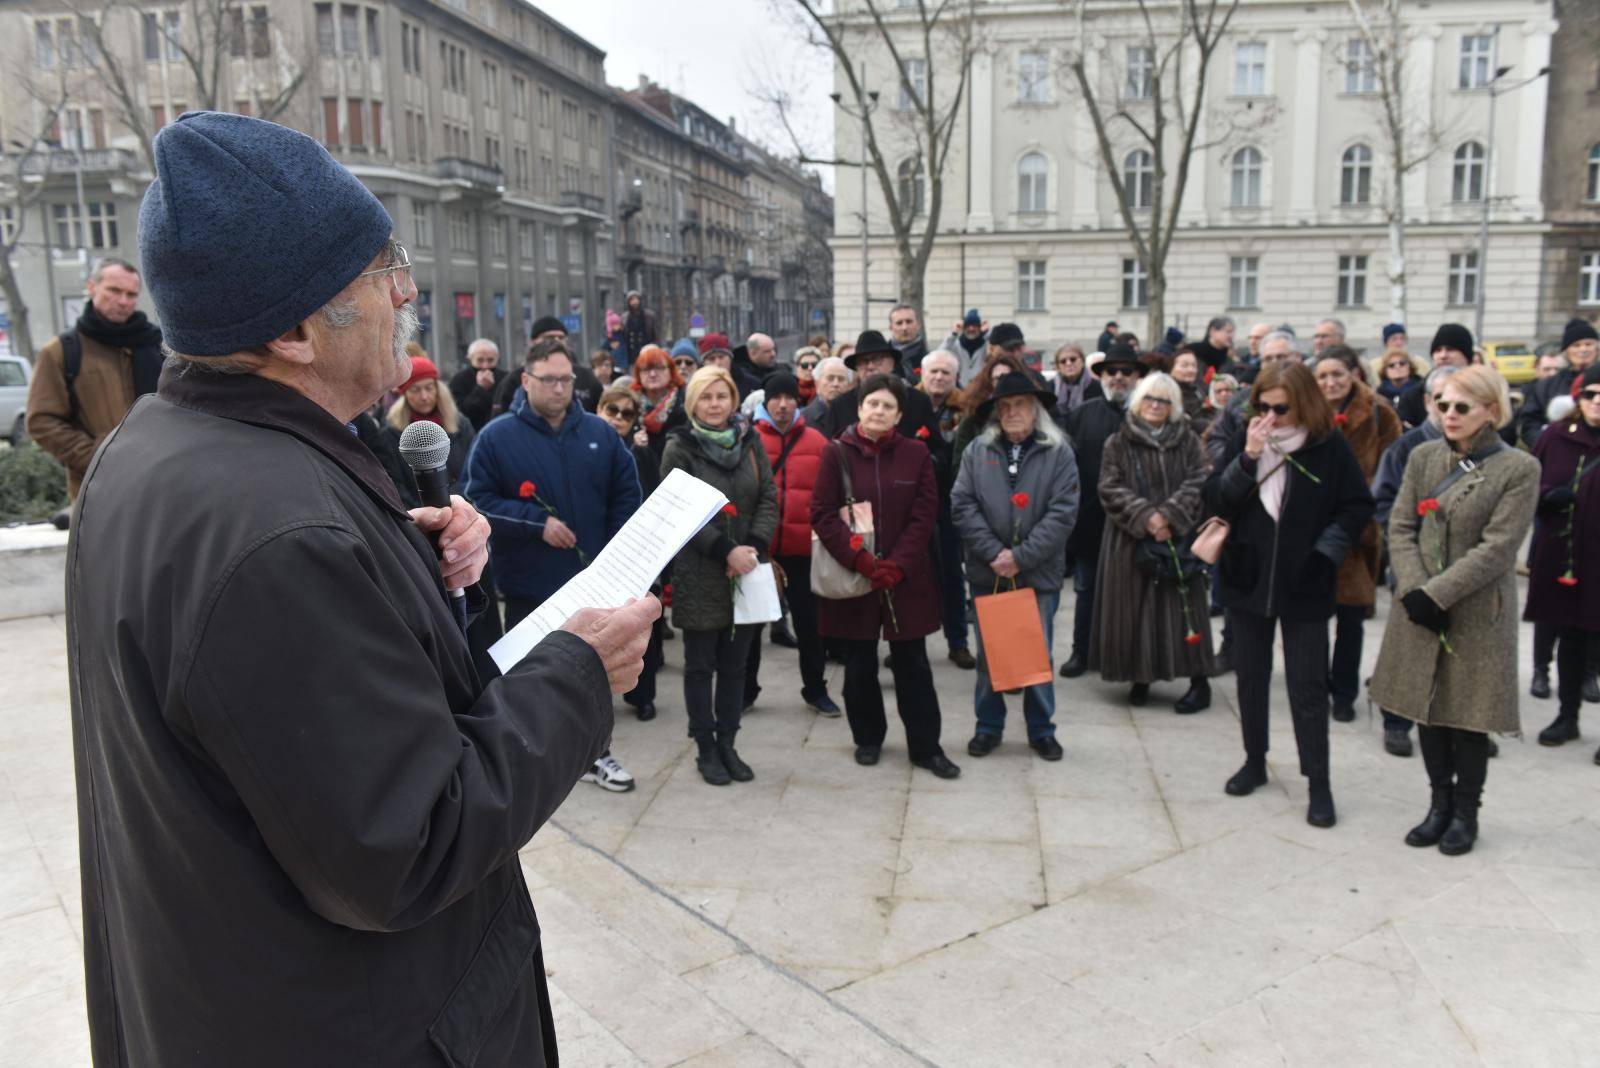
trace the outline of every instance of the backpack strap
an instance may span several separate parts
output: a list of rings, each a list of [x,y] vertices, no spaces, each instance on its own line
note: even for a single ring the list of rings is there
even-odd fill
[[[75,380],[81,371],[83,351],[81,338],[75,329],[58,335],[62,351],[62,365],[63,377],[68,397],[71,423],[81,427],[81,409],[75,387]]]
[[[1499,454],[1513,450],[1503,442],[1497,438],[1488,445],[1474,453],[1462,458],[1451,470],[1423,499],[1438,499],[1461,478],[1474,471]]]

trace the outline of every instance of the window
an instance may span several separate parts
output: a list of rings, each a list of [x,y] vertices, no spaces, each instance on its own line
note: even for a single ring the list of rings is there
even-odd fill
[[[511,81],[511,96],[510,107],[513,118],[520,119],[525,119],[527,115],[527,81],[522,77],[513,74]]]
[[[1152,94],[1152,81],[1154,69],[1154,55],[1153,48],[1146,46],[1132,46],[1126,50],[1126,78],[1123,97],[1130,99],[1148,99]]]
[[[365,12],[367,51],[368,58],[376,58],[381,56],[381,38],[380,11],[369,7]]]
[[[382,101],[371,101],[371,147],[376,151],[382,151],[383,147],[382,106]]]
[[[340,29],[339,40],[340,53],[349,56],[357,56],[360,52],[360,9],[355,5],[343,3],[340,7],[340,16],[339,25]]]
[[[568,266],[570,271],[581,271],[584,262],[583,245],[583,236],[579,228],[573,227],[567,231],[566,239]]]
[[[518,226],[518,252],[520,259],[530,264],[534,258],[535,240],[535,225],[529,222],[520,222]]]
[[[52,205],[52,217],[55,224],[56,239],[55,244],[58,250],[69,250],[85,246],[97,250],[113,248],[119,244],[115,202],[103,202],[89,201],[85,206],[87,210],[87,241],[80,223],[78,205],[74,203]]]
[[[1476,305],[1479,279],[1478,256],[1476,251],[1450,254],[1447,284],[1447,303],[1451,305]]]
[[[1259,257],[1253,256],[1233,256],[1229,262],[1229,308],[1254,308],[1259,306],[1258,296]]]
[[[417,248],[430,248],[432,243],[430,211],[427,205],[419,201],[413,201],[412,208],[412,240]]]
[[[1264,42],[1243,42],[1235,45],[1235,64],[1234,95],[1241,96],[1259,96],[1265,93],[1265,74],[1267,47]]]
[[[1147,209],[1151,206],[1153,194],[1153,158],[1147,150],[1136,150],[1125,156],[1123,177],[1125,197],[1129,208],[1133,210]]]
[[[1452,199],[1459,202],[1477,202],[1484,198],[1485,160],[1485,150],[1478,142],[1466,142],[1456,149],[1453,158],[1452,181]]]
[[[315,13],[317,46],[320,54],[331,55],[336,52],[336,41],[333,17],[332,4],[320,3],[315,5]],[[146,59],[151,58],[149,54],[150,50],[148,22],[153,17],[147,15],[146,44]]]
[[[490,255],[497,259],[506,259],[507,245],[505,223],[503,219],[491,218],[487,227],[490,244]]]
[[[330,148],[337,148],[340,144],[340,121],[338,102],[337,97],[324,97],[322,101],[323,109],[324,145]]]
[[[1358,37],[1349,40],[1346,45],[1345,56],[1345,93],[1372,93],[1376,91],[1376,74],[1370,45],[1366,39]]]
[[[1018,55],[1018,102],[1024,104],[1045,104],[1051,101],[1051,80],[1048,52],[1024,51]]]
[[[1232,158],[1230,200],[1230,206],[1238,208],[1253,208],[1261,206],[1263,157],[1254,147],[1246,147],[1236,152]]]
[[[919,58],[909,58],[903,61],[905,78],[900,85],[899,110],[915,110],[926,97],[926,60]]]
[[[553,227],[547,226],[543,228],[542,237],[544,266],[546,271],[556,271],[558,267],[559,252],[557,232]]]
[[[35,36],[36,64],[42,68],[49,68],[55,65],[55,53],[54,38],[51,25],[48,21],[40,20],[34,24]],[[152,24],[155,16],[146,14],[145,19]],[[147,53],[151,51],[151,47],[147,42]]]
[[[552,105],[552,93],[547,89],[541,88],[538,92],[538,101],[539,109],[538,118],[540,128],[550,128],[553,114]]]
[[[1043,154],[1031,151],[1022,157],[1018,165],[1018,212],[1045,212],[1047,208],[1048,163]]]
[[[925,211],[923,174],[920,159],[912,158],[901,162],[898,169],[898,199],[901,212],[920,216]]]
[[[1600,304],[1600,251],[1586,251],[1581,254],[1579,273],[1579,303],[1587,305]]]
[[[348,145],[354,147],[365,147],[365,140],[363,133],[364,124],[363,119],[364,106],[361,100],[353,98],[347,98],[346,103],[347,107],[346,140]]]
[[[1337,262],[1336,304],[1341,307],[1364,306],[1366,302],[1368,259],[1367,255],[1339,255]]]
[[[482,65],[483,101],[485,107],[499,109],[499,93],[498,70],[497,65],[485,61]]]
[[[1142,264],[1137,258],[1123,258],[1122,263],[1122,284],[1121,303],[1123,308],[1133,309],[1147,307],[1148,300],[1147,276]]]
[[[1365,205],[1371,203],[1372,153],[1369,147],[1363,144],[1357,144],[1347,148],[1342,157],[1340,187],[1340,204],[1345,205]]]
[[[1493,36],[1487,34],[1463,35],[1460,46],[1458,89],[1472,89],[1486,87],[1491,79]]]
[[[15,209],[12,205],[0,205],[0,240],[7,244],[11,243],[16,240],[17,226]]]
[[[1046,260],[1025,260],[1018,263],[1018,284],[1017,311],[1045,311]]]
[[[1587,168],[1586,199],[1591,202],[1600,201],[1600,144],[1595,144],[1588,155]]]
[[[229,49],[232,56],[241,58],[249,55],[254,58],[263,58],[271,55],[271,40],[268,8],[264,5],[253,5],[246,11],[243,7],[229,8]]]
[[[420,27],[401,22],[402,66],[405,72],[419,76],[423,73],[423,54]]]
[[[472,252],[476,249],[471,216],[466,211],[449,211],[448,216],[449,244],[453,252]]]

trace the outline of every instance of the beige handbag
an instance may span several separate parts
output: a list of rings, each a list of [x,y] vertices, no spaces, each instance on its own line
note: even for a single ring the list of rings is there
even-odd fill
[[[1231,530],[1230,523],[1217,515],[1205,520],[1197,529],[1189,547],[1194,556],[1209,565],[1214,565],[1219,560]]]
[[[831,600],[843,600],[863,596],[871,592],[871,580],[841,562],[822,544],[814,529],[811,534],[811,556],[810,585],[814,595]],[[845,503],[839,510],[840,518],[852,533],[862,538],[864,550],[875,554],[875,535],[871,502],[854,500],[852,482],[842,446],[834,442],[833,447],[840,466]]]

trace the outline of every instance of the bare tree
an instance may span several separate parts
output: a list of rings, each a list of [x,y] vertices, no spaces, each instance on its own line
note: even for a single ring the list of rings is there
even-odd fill
[[[780,0],[778,7],[794,14],[812,46],[827,49],[844,84],[838,98],[859,121],[864,134],[863,160],[819,158],[807,152],[792,123],[792,98],[785,88],[764,87],[763,94],[776,111],[802,163],[870,167],[882,197],[895,244],[900,299],[921,311],[924,304],[924,277],[943,210],[946,172],[955,128],[969,83],[977,39],[974,0],[920,0],[892,5],[883,0],[860,0],[847,11],[826,11],[821,0]],[[879,50],[886,52],[893,72],[892,90],[878,107],[864,77],[866,53]]]
[[[64,92],[44,108],[42,121],[28,142],[11,159],[13,172],[8,176],[11,187],[7,205],[10,209],[10,226],[0,226],[0,290],[4,295],[8,309],[14,352],[30,360],[35,356],[30,321],[30,314],[15,271],[14,254],[22,244],[27,220],[31,209],[41,197],[48,179],[50,136],[67,101]]]
[[[1370,84],[1387,157],[1388,185],[1381,198],[1388,229],[1391,320],[1397,322],[1407,322],[1406,230],[1405,180],[1408,174],[1422,165],[1437,152],[1445,137],[1425,108],[1408,107],[1409,91],[1405,55],[1411,39],[1401,16],[1401,0],[1348,0],[1363,55],[1346,54],[1343,61],[1362,87]]]
[[[162,12],[146,13],[127,0],[107,0],[95,7],[92,0],[69,1],[69,7],[78,14],[84,42],[84,57],[111,98],[120,121],[134,136],[145,165],[153,171],[153,128],[134,70],[116,48],[117,42],[143,41],[144,17],[158,18],[159,46],[178,56],[175,61],[190,74],[193,105],[200,110],[227,110],[233,100],[223,97],[230,87],[229,57],[250,61],[245,85],[235,87],[250,94],[254,115],[273,120],[284,112],[303,81],[304,66],[289,61],[282,36],[269,18],[250,18],[237,0],[188,0],[175,27],[169,27]],[[107,33],[107,23],[121,15],[131,22],[132,34]],[[273,66],[272,56],[281,57]]]
[[[1076,0],[1077,44],[1067,63],[1092,121],[1102,165],[1114,190],[1122,223],[1146,276],[1149,336],[1156,336],[1165,324],[1166,266],[1195,151],[1223,138],[1198,143],[1211,64],[1241,0],[1137,0],[1136,35],[1143,65],[1135,71],[1105,71],[1100,79],[1092,79],[1087,60],[1086,0]],[[1128,188],[1119,152],[1126,152],[1127,133],[1150,158],[1148,204],[1140,187],[1137,201]],[[1271,116],[1264,112],[1253,121],[1264,122]]]

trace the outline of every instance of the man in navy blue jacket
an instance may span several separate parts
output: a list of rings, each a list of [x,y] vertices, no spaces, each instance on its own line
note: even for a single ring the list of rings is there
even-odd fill
[[[508,631],[592,561],[643,502],[635,462],[623,439],[602,419],[583,410],[574,396],[575,363],[563,340],[549,339],[531,347],[520,379],[526,397],[519,397],[506,417],[493,420],[478,435],[468,459],[464,493],[491,523],[490,550],[499,590],[504,594]],[[611,791],[632,790],[635,781],[606,751],[584,778]]]

